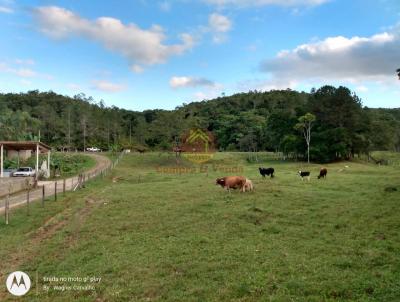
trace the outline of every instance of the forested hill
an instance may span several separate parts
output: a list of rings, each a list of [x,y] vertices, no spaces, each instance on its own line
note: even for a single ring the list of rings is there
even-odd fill
[[[393,150],[400,151],[400,109],[374,109],[362,107],[361,100],[346,87],[325,86],[307,93],[289,90],[241,93],[212,100],[185,104],[171,111],[163,110],[148,110],[140,112],[105,106],[103,101],[97,102],[83,94],[77,95],[73,98],[50,92],[31,91],[27,93],[15,94],[0,94],[0,140],[25,140],[36,139],[40,130],[41,140],[56,148],[84,149],[84,147],[95,146],[105,149],[113,148],[154,149],[170,150],[187,129],[198,127],[208,129],[214,133],[220,150],[260,151],[264,150],[279,151],[305,157],[306,145],[302,132],[295,129],[300,117],[311,112],[316,118],[311,131],[311,160],[326,161],[350,157],[356,153],[367,153],[372,150]]]

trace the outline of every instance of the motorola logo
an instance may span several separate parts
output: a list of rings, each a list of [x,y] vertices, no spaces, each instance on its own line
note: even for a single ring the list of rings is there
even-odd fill
[[[26,294],[29,290],[31,285],[31,281],[29,277],[26,273],[19,271],[15,271],[9,275],[6,281],[6,285],[9,292],[13,295],[18,296],[22,296]]]

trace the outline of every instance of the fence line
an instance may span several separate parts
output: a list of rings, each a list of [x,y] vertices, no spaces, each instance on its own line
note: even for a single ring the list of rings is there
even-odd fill
[[[370,163],[374,163],[378,165],[393,166],[395,167],[400,166],[400,160],[396,159],[393,159],[389,157],[380,156],[376,156],[376,158],[370,154],[358,154],[360,155],[355,155],[354,158],[359,159],[357,160],[364,161]]]
[[[85,187],[85,183],[99,177],[103,178],[115,168],[126,152],[122,151],[115,160],[108,163],[105,167],[97,168],[91,171],[85,172],[73,177],[55,181],[47,184],[44,184],[35,188],[29,186],[24,190],[14,195],[10,195],[12,184],[9,185],[9,192],[6,197],[0,198],[0,212],[3,208],[5,220],[5,222],[8,226],[10,219],[10,208],[21,206],[26,203],[27,211],[28,216],[30,213],[30,203],[41,199],[41,206],[44,207],[46,202],[46,198],[53,196],[54,198],[54,202],[56,202],[60,192],[64,196],[68,190],[72,192]],[[24,195],[26,196],[25,201],[21,200]]]

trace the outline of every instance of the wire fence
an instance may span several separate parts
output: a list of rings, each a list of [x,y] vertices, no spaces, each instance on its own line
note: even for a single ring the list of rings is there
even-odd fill
[[[355,155],[355,159],[366,162],[370,163],[374,163],[378,165],[400,167],[400,153],[390,152],[384,152],[386,151],[379,152],[378,150],[377,154],[365,154]]]
[[[87,182],[97,178],[102,178],[106,176],[117,166],[124,155],[126,151],[122,151],[115,159],[104,166],[102,166],[90,171],[82,173],[74,177],[53,181],[45,181],[38,185],[33,186],[28,185],[26,189],[15,194],[12,194],[12,182],[9,183],[9,193],[4,197],[0,199],[0,213],[4,212],[5,223],[8,225],[10,221],[10,209],[25,205],[29,216],[30,211],[30,203],[40,201],[43,208],[50,197],[56,202],[60,195],[63,196],[69,191],[76,191],[84,187]]]

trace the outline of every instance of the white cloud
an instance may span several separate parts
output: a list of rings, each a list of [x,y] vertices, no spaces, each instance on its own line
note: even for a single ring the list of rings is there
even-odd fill
[[[135,73],[139,73],[138,74],[143,72],[144,70],[144,68],[142,66],[134,64],[134,65],[131,66],[131,70]]]
[[[7,64],[3,62],[0,62],[0,72],[8,73],[13,74],[19,77],[26,78],[35,77],[39,75],[38,73],[31,69],[27,68],[17,68],[11,67]]]
[[[126,86],[122,84],[113,83],[108,81],[102,80],[95,80],[97,81],[93,81],[93,88],[104,92],[109,92],[111,93],[118,92],[122,91],[126,89]]]
[[[34,65],[35,63],[36,62],[32,59],[16,59],[15,62],[16,64],[23,65]]]
[[[158,5],[161,11],[165,12],[169,12],[171,9],[171,3],[167,1],[162,1],[164,2],[159,2]]]
[[[233,6],[241,8],[246,7],[263,6],[272,5],[289,7],[310,6],[315,6],[323,4],[331,0],[202,0],[208,4],[215,5],[220,7],[227,6]]]
[[[11,8],[4,6],[0,6],[0,13],[5,13],[10,14],[14,12],[15,11]]]
[[[248,45],[245,49],[250,52],[254,52],[257,51],[258,47],[256,44],[252,44]]]
[[[224,96],[225,94],[223,91],[223,86],[221,85],[217,85],[217,86],[209,88],[204,91],[198,91],[193,94],[193,97],[194,101],[200,101],[214,99],[221,96]]]
[[[73,36],[81,36],[100,43],[106,48],[127,58],[131,64],[137,64],[150,65],[164,63],[172,56],[180,55],[191,49],[194,45],[194,41],[191,35],[184,33],[179,36],[181,42],[176,44],[165,44],[167,38],[161,26],[155,25],[148,29],[142,29],[134,23],[124,24],[118,19],[107,17],[100,17],[93,21],[83,18],[69,10],[55,6],[47,6],[45,7],[39,7],[34,10],[34,15],[38,23],[40,30],[45,34],[53,38],[60,39]]]
[[[213,35],[213,42],[219,44],[225,42],[227,38],[226,33],[231,30],[232,26],[232,21],[227,17],[223,15],[216,13],[212,13],[214,14],[209,15],[208,24],[208,29]]]
[[[369,88],[363,85],[359,85],[361,86],[356,86],[355,89],[357,92],[368,92]]]
[[[221,92],[223,91],[224,87],[222,84],[214,82],[205,78],[198,78],[185,76],[177,77],[175,76],[170,79],[170,86],[175,89],[182,88],[191,88],[202,89],[197,91],[192,94],[192,99],[195,101],[199,101],[216,98],[216,97],[221,96]]]
[[[4,72],[8,70],[8,67],[6,63],[2,62],[0,62],[0,72]]]
[[[4,62],[0,62],[0,72],[11,75],[15,76],[20,79],[20,83],[24,85],[32,84],[32,82],[26,79],[38,79],[53,80],[54,78],[53,76],[48,74],[39,72],[30,68],[26,67],[26,65],[33,65],[35,61],[31,60],[22,60],[16,59],[11,66]]]
[[[27,68],[20,68],[16,69],[9,69],[9,71],[20,77],[26,78],[33,77],[37,76],[37,73],[31,69]]]
[[[210,80],[203,78],[196,78],[184,76],[178,77],[179,76],[175,76],[170,79],[170,86],[175,89],[178,88],[198,87],[200,86],[215,87],[216,83]]]
[[[214,13],[209,16],[209,27],[210,27],[212,31],[219,32],[226,32],[230,30],[232,26],[232,24],[231,20],[227,17],[223,15],[216,13]]]
[[[352,83],[358,83],[361,81],[367,81],[384,82],[395,78],[395,71],[400,61],[400,26],[395,26],[389,31],[366,37],[354,37],[348,38],[340,36],[326,38],[324,40],[301,45],[291,50],[286,50],[279,52],[275,58],[265,60],[261,65],[261,70],[272,75],[272,79],[286,81],[323,80],[333,80],[346,81]]]

